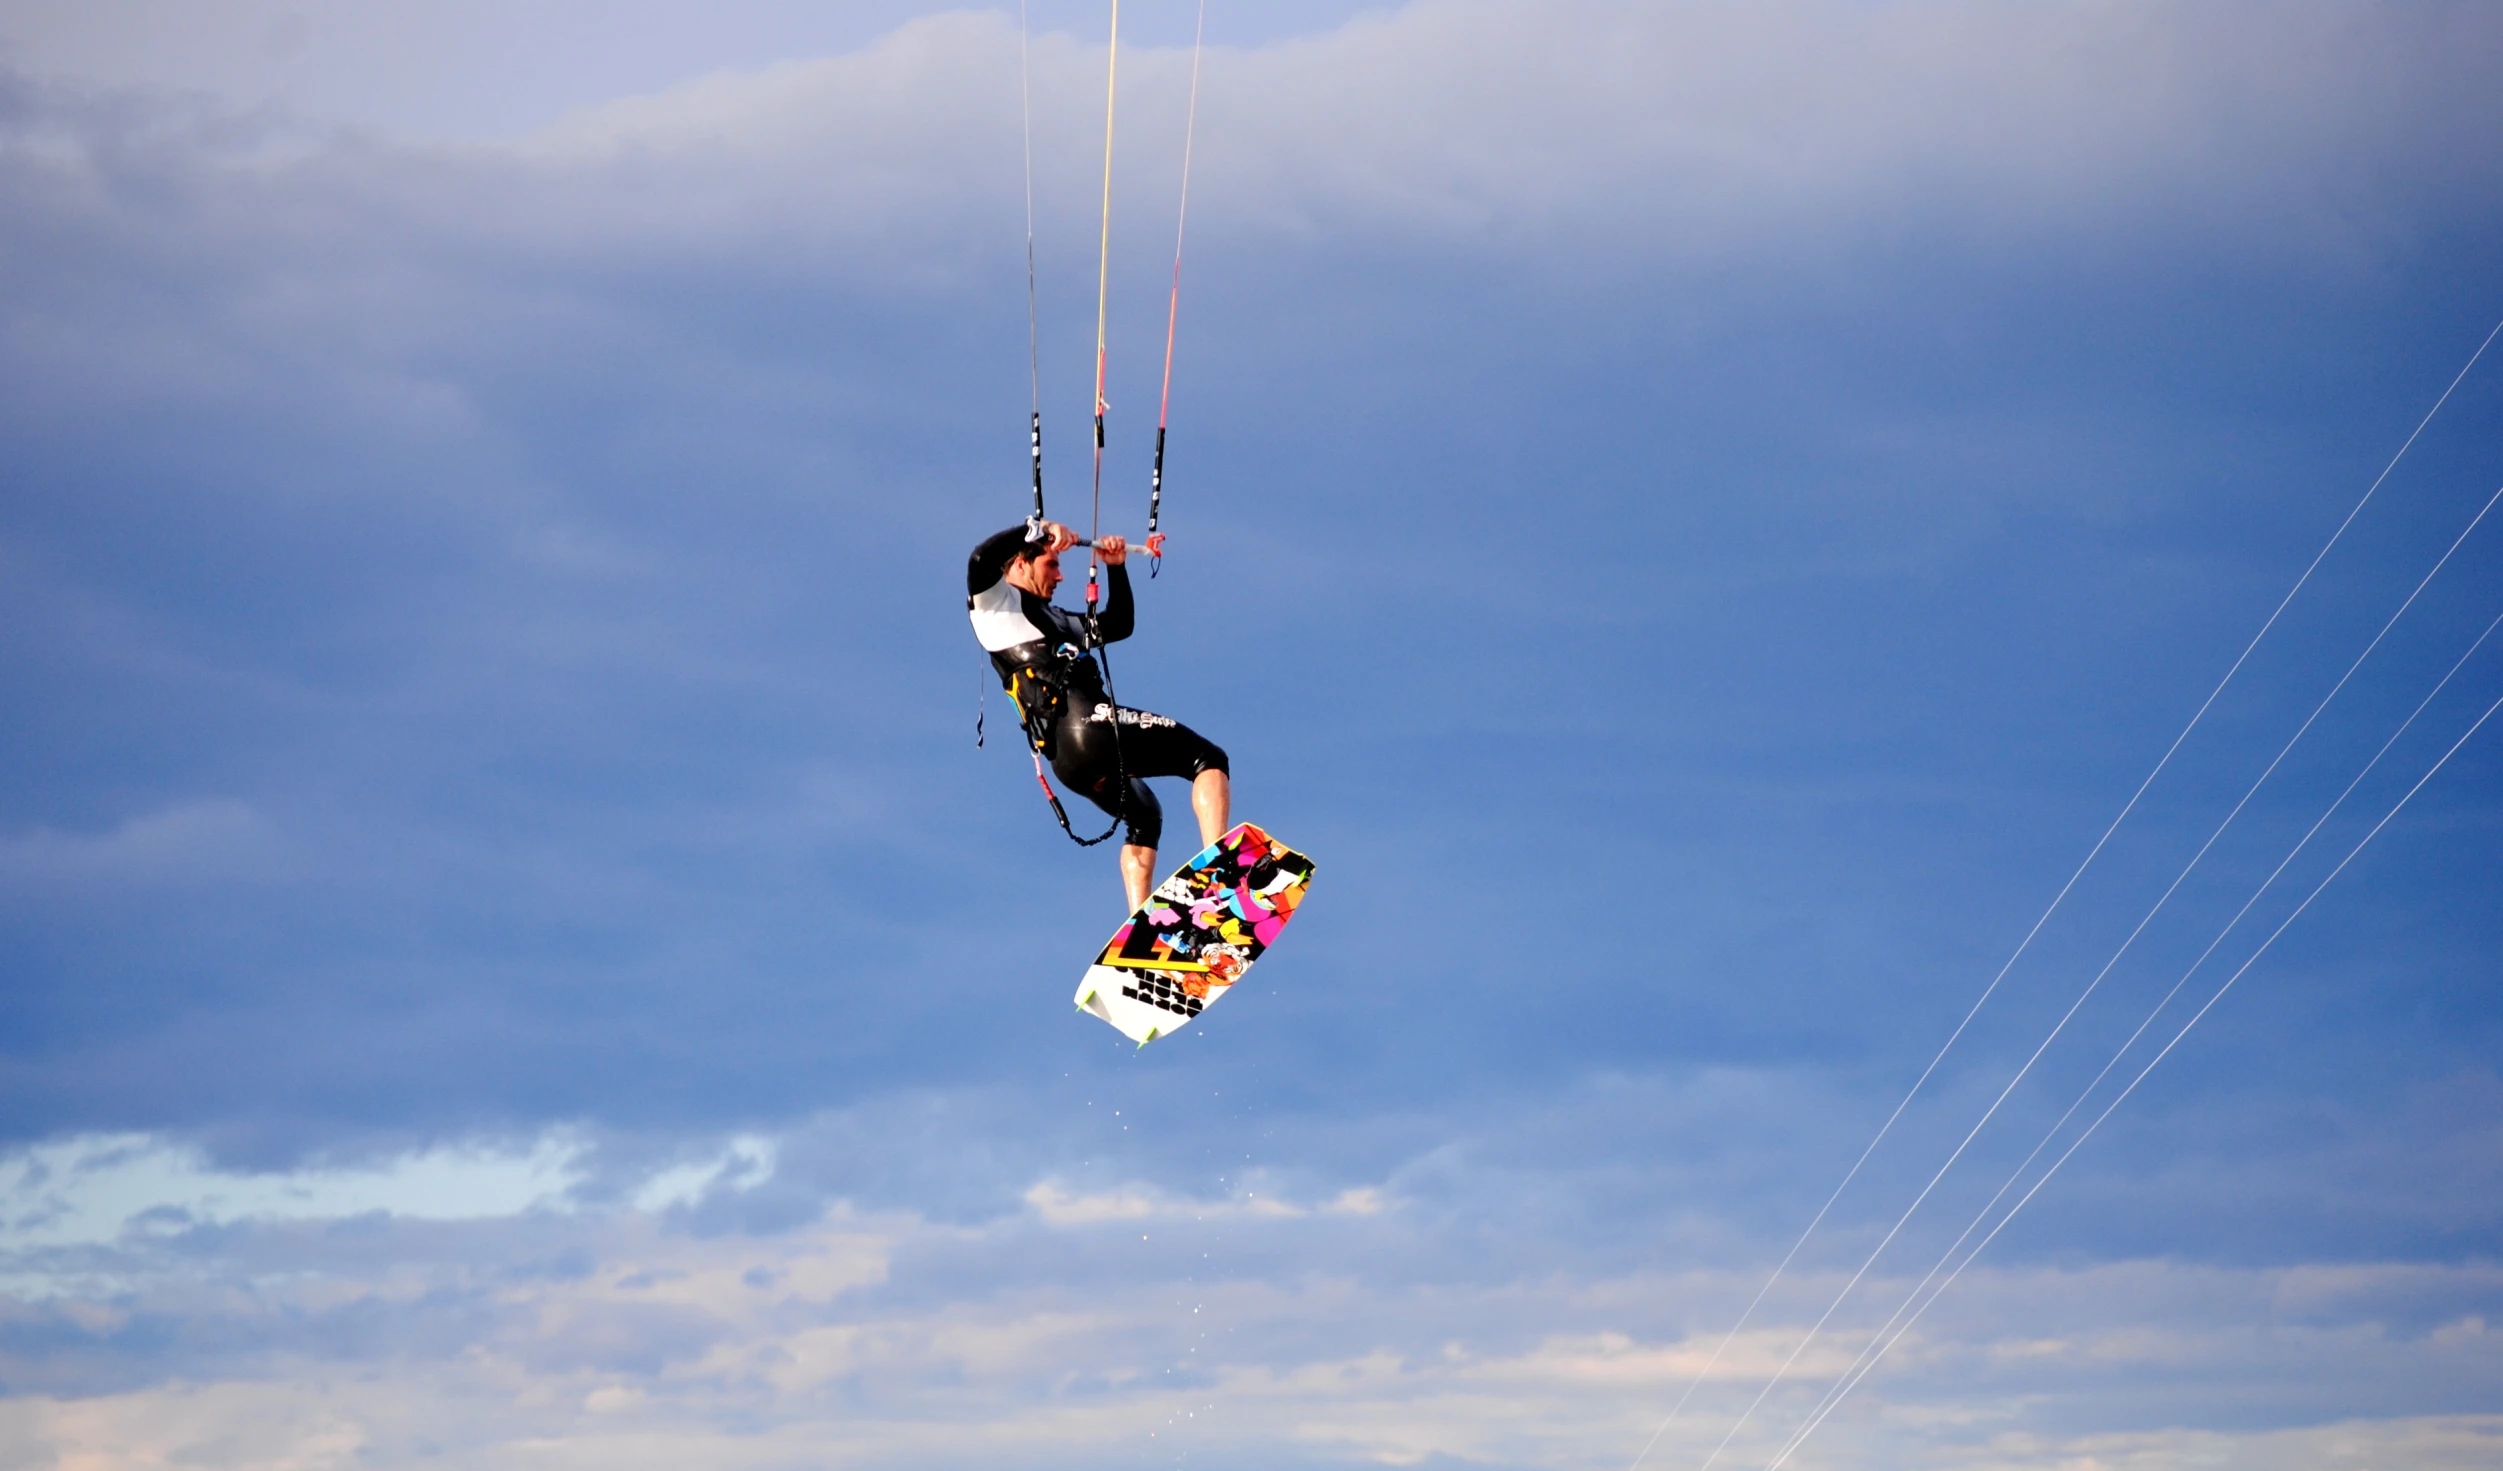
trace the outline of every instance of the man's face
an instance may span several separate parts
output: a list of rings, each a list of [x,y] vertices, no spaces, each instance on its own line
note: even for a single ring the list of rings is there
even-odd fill
[[[1053,596],[1063,577],[1058,555],[1038,554],[1029,559],[1022,559],[1012,562],[1009,581],[1048,600]]]

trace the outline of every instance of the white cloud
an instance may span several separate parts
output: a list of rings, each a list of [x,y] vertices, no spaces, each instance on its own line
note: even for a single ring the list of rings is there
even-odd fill
[[[522,1143],[474,1141],[440,1145],[356,1164],[255,1172],[218,1168],[198,1148],[144,1134],[85,1135],[47,1141],[0,1156],[0,1262],[19,1261],[13,1284],[22,1293],[51,1293],[38,1260],[61,1249],[170,1238],[195,1228],[243,1223],[330,1222],[379,1213],[406,1221],[477,1221],[580,1208],[584,1187],[595,1179],[595,1145],[584,1136],[558,1129]],[[620,1198],[638,1212],[657,1214],[697,1204],[720,1193],[751,1190],[773,1179],[779,1144],[771,1138],[741,1133],[704,1155],[651,1169],[601,1198]]]
[[[2344,259],[2381,249],[2431,222],[2491,210],[2503,105],[2483,83],[2503,57],[2503,23],[2481,6],[2384,11],[2329,4],[2169,6],[2151,0],[1867,5],[1850,0],[1699,6],[1422,0],[1318,35],[1252,48],[1219,48],[1206,59],[1194,205],[1205,243],[1411,235],[1523,255],[1537,269],[1640,258],[1647,270],[1948,237],[2102,252],[2147,236],[2264,259]],[[567,254],[762,253],[817,271],[869,268],[884,289],[955,284],[963,260],[1008,242],[1018,214],[1018,32],[1010,14],[929,15],[841,53],[721,70],[646,92],[610,96],[511,144],[350,149],[254,179],[368,201],[381,225]],[[1092,231],[1102,48],[1051,34],[1032,47],[1039,193],[1047,230]],[[1124,56],[1124,225],[1166,231],[1190,58],[1174,47],[1140,47]]]
[[[1839,236],[1884,243],[1939,229],[2092,249],[2139,236],[2153,217],[2179,236],[2295,259],[2374,246],[2402,213],[2492,206],[2491,141],[2503,128],[2484,78],[2503,51],[2503,24],[2469,6],[2404,17],[2324,4],[2182,8],[2151,3],[1869,5],[1821,0],[1750,6],[1529,5],[1426,0],[1320,35],[1206,58],[1194,208],[1215,236],[1400,231],[1579,259],[1639,252],[1649,265],[1827,248]],[[767,219],[850,236],[879,225],[993,222],[982,200],[1010,204],[1017,35],[1004,16],[920,20],[860,52],[753,73],[728,73],[587,110],[522,146],[528,159],[630,168],[685,220]],[[1034,49],[1043,208],[1072,225],[1092,225],[1088,129],[1100,115],[1101,50],[1054,37]],[[1144,47],[1124,59],[1124,156],[1139,173],[1132,209],[1165,198],[1189,71],[1182,52]],[[654,208],[644,228],[675,231]]]
[[[0,882],[20,884],[143,882],[248,876],[274,859],[282,849],[275,827],[248,803],[230,798],[208,798],[184,802],[130,818],[103,832],[79,832],[40,827],[0,839]]]
[[[18,0],[0,13],[0,52],[30,71],[104,85],[212,93],[239,106],[286,108],[325,120],[430,138],[489,138],[523,132],[573,108],[713,72],[854,50],[921,13],[1014,8],[932,0],[851,0],[832,6],[795,0],[719,0],[700,9],[646,0],[529,0],[489,5],[467,0],[360,0],[352,5],[295,0]],[[1326,28],[1363,0],[1270,1],[1253,13],[1212,16],[1214,35],[1283,34]],[[1188,34],[1191,16],[1132,11],[1130,34]],[[1036,28],[1046,33],[1068,22],[1070,11],[1034,5]],[[1090,32],[1100,22],[1090,6],[1083,17]]]
[[[1390,1199],[1378,1188],[1358,1187],[1345,1190],[1317,1205],[1299,1205],[1275,1193],[1246,1188],[1237,1196],[1212,1200],[1177,1197],[1150,1186],[1134,1184],[1110,1191],[1074,1192],[1058,1181],[1045,1180],[1029,1188],[1022,1198],[1041,1220],[1054,1227],[1081,1227],[1124,1221],[1183,1220],[1203,1222],[1239,1219],[1299,1219],[1317,1215],[1375,1216],[1390,1208]]]
[[[1206,1285],[1193,1299],[1210,1332],[1161,1283],[1080,1306],[1042,1307],[1024,1296],[844,1310],[838,1296],[807,1303],[774,1278],[796,1260],[815,1260],[837,1291],[880,1281],[888,1258],[880,1239],[821,1227],[777,1242],[609,1237],[598,1269],[579,1281],[503,1289],[498,1327],[457,1351],[400,1360],[384,1372],[291,1358],[279,1378],[172,1385],[73,1400],[31,1396],[0,1402],[0,1454],[48,1453],[120,1465],[151,1456],[208,1465],[328,1464],[325,1455],[386,1467],[451,1454],[467,1465],[768,1465],[799,1452],[847,1466],[906,1466],[983,1453],[1021,1465],[1149,1464],[1158,1453],[1216,1464],[1417,1463],[1438,1454],[1496,1465],[1623,1467],[1702,1359],[1710,1336],[1652,1344],[1620,1334],[1552,1338],[1513,1354],[1468,1341],[1510,1318],[1559,1306],[1553,1294],[1503,1287],[1437,1295],[1442,1310],[1461,1300],[1480,1321],[1441,1346],[1389,1347],[1425,1305],[1324,1284],[1289,1290]],[[2329,1471],[2483,1467],[2503,1444],[2503,1416],[2412,1414],[2314,1421],[2280,1396],[2276,1412],[2295,1423],[2237,1431],[2176,1428],[2126,1390],[2099,1399],[2051,1389],[2059,1377],[1977,1386],[1961,1352],[1938,1374],[1905,1380],[1833,1426],[1804,1464],[1958,1468],[2145,1468],[2186,1464]],[[1662,1466],[1693,1463],[1716,1442],[1794,1330],[1769,1331],[1742,1344],[1654,1454]],[[1792,1396],[1733,1444],[1740,1465],[1761,1464],[1806,1401]],[[2116,1424],[2054,1433],[2024,1428],[2039,1407]],[[644,1366],[619,1334],[677,1336],[685,1345]],[[1316,1332],[1346,1350],[1281,1354],[1275,1331]],[[612,1335],[607,1358],[583,1354],[585,1328]],[[1842,1364],[1830,1354],[1804,1366],[1811,1386]],[[2001,1306],[2021,1310],[2027,1282],[2010,1277]],[[651,1316],[656,1303],[689,1308],[696,1320]],[[2311,1373],[2338,1373],[2327,1344]]]
[[[307,1396],[289,1387],[260,1384],[224,1384],[75,1399],[36,1396],[0,1401],[0,1442],[20,1464],[84,1469],[190,1465],[264,1468],[268,1471],[321,1471],[354,1465],[367,1436],[358,1407],[329,1403],[331,1396]]]
[[[216,1169],[197,1149],[141,1135],[84,1136],[38,1144],[0,1161],[0,1252],[112,1242],[133,1229],[161,1231],[250,1220],[323,1220],[381,1212],[413,1219],[456,1220],[511,1215],[560,1203],[579,1177],[580,1141],[551,1135],[519,1150],[489,1145],[443,1146],[358,1167],[253,1173]]]
[[[672,1166],[652,1176],[632,1197],[636,1209],[655,1213],[675,1206],[694,1204],[716,1189],[749,1189],[772,1178],[779,1154],[776,1140],[756,1135],[738,1135],[727,1142],[718,1157]]]
[[[1106,1222],[1151,1219],[1164,1212],[1163,1204],[1155,1193],[1135,1188],[1118,1192],[1074,1193],[1048,1180],[1032,1187],[1023,1198],[1048,1225],[1059,1226],[1095,1225]]]

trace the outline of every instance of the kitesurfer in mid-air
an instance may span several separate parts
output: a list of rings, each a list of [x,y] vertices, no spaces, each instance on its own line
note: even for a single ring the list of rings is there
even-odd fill
[[[1053,606],[1052,597],[1062,578],[1059,555],[1079,543],[1067,526],[1048,521],[1011,527],[986,539],[974,550],[968,565],[968,607],[975,634],[1018,707],[1027,733],[1062,782],[1127,827],[1119,862],[1125,892],[1133,911],[1145,903],[1153,881],[1163,813],[1144,777],[1186,777],[1192,782],[1192,805],[1205,846],[1229,829],[1230,778],[1227,754],[1213,743],[1168,717],[1114,704],[1091,655],[1098,646],[1127,638],[1134,629],[1134,606],[1126,568],[1127,543],[1121,536],[1100,537],[1093,548],[1105,567],[1108,586],[1104,612],[1095,619]]]

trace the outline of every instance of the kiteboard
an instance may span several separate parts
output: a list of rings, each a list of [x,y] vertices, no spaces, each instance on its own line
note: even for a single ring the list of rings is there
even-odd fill
[[[1313,870],[1312,862],[1250,823],[1239,824],[1174,872],[1116,932],[1087,971],[1076,993],[1076,1006],[1099,1017],[1142,1045],[1174,1033],[1231,989],[1276,938],[1303,899]]]

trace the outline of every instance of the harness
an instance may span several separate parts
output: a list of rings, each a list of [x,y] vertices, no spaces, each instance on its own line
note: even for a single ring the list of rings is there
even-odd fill
[[[1010,674],[1006,686],[1028,740],[1036,778],[1063,832],[1081,847],[1092,847],[1110,839],[1128,820],[1130,784],[1122,751],[1118,703],[1112,688],[1109,662],[1100,644],[1093,638],[1094,616],[1088,613],[1089,653],[1064,642],[1045,655],[1062,666],[1056,679],[1045,674],[1040,660],[1023,663]],[[1112,822],[1103,833],[1090,838],[1076,834],[1065,807],[1045,772],[1044,756],[1066,707],[1071,666],[1091,658],[1096,663],[1112,715],[1112,734],[1115,763],[1115,810]]]

